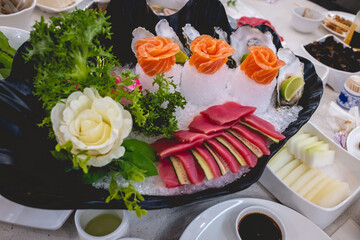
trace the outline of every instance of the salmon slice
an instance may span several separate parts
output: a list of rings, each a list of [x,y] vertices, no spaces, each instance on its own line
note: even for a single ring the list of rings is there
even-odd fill
[[[143,70],[146,75],[150,76],[154,76],[158,74],[167,72],[174,66],[176,61],[175,56],[180,50],[179,46],[175,43],[169,38],[157,36],[150,38],[145,38],[137,41],[135,44],[136,57],[139,64]]]
[[[249,48],[250,53],[242,63],[241,62],[240,68],[248,77],[252,79],[259,84],[265,85],[270,84],[273,80],[278,74],[278,70],[285,65],[285,62],[277,58],[276,54],[269,48],[264,46],[253,46]]]
[[[209,74],[213,74],[219,70],[227,61],[227,58],[233,54],[235,50],[228,44],[224,41],[217,39],[215,39],[208,35],[201,35],[193,40],[190,45],[193,55],[190,57],[189,62],[190,65],[195,67],[199,73]]]

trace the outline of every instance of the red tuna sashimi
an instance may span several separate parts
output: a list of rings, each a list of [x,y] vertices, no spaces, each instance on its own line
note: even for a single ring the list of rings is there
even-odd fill
[[[186,151],[179,153],[173,155],[176,157],[180,160],[186,172],[188,177],[192,184],[201,184],[205,176],[205,174],[198,163],[197,164],[196,160],[190,152]]]
[[[197,117],[196,115],[191,123],[190,122],[189,128],[191,131],[198,132],[206,134],[209,134],[219,132],[227,129],[237,123],[235,120],[235,122],[222,125],[219,125],[214,123],[210,121],[203,115],[197,115]]]
[[[202,139],[199,139],[193,142],[184,143],[180,142],[175,139],[162,138],[155,142],[151,144],[154,148],[156,150],[157,154],[160,158],[161,159],[163,159],[173,154],[174,154],[188,150],[198,145],[201,145],[203,141]]]
[[[267,138],[263,135],[256,132],[250,129],[245,126],[240,124],[236,124],[231,128],[235,130],[243,136],[252,143],[258,147],[262,151],[264,155],[269,155],[270,153],[270,151],[267,146],[266,141],[267,143]]]
[[[207,149],[206,149],[202,146],[196,146],[198,147],[194,147],[194,148],[203,158],[208,164],[214,176],[214,178],[217,178],[221,176],[221,173],[219,167],[216,162],[212,155],[209,153]]]
[[[159,160],[158,168],[159,174],[161,178],[164,182],[167,188],[172,188],[176,187],[181,186],[181,185],[178,180],[174,169],[173,168],[172,164],[167,160],[161,160],[160,162]]]
[[[226,132],[221,135],[240,153],[245,160],[247,164],[251,167],[255,167],[257,163],[257,158],[242,142],[237,139],[231,134],[227,132]]]
[[[253,114],[249,114],[249,115],[243,117],[241,123],[244,124],[265,135],[271,139],[276,142],[285,138],[286,137],[274,129],[276,128],[272,125],[272,124],[261,118]]]
[[[213,106],[202,112],[200,113],[203,115],[211,121],[217,124],[222,125],[236,121],[240,120],[240,118],[246,115],[254,113],[256,109],[255,107],[248,106],[244,106],[235,102],[226,102],[225,104]]]
[[[206,141],[214,151],[216,151],[225,161],[230,169],[233,173],[237,173],[240,171],[241,167],[240,165],[234,156],[220,143],[216,140],[215,139],[211,139],[211,140]]]
[[[210,139],[214,138],[220,135],[222,133],[216,133],[207,135],[202,133],[194,132],[186,130],[180,130],[176,132],[175,131],[174,136],[178,141],[183,142],[193,142],[200,139],[204,141]]]

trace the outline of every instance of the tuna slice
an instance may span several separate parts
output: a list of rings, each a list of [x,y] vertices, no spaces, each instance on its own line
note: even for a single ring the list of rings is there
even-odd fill
[[[202,139],[199,139],[193,142],[185,143],[180,142],[175,139],[171,139],[163,138],[151,144],[153,146],[157,153],[157,154],[161,160],[173,154],[179,153],[190,149],[198,145],[201,145],[203,141]]]
[[[258,147],[262,151],[264,155],[269,155],[270,153],[266,143],[267,141],[267,137],[252,130],[240,124],[236,124],[231,128],[235,130],[243,136],[252,143]]]
[[[191,153],[187,151],[186,151],[179,153],[173,155],[176,157],[180,160],[186,172],[188,177],[192,184],[201,184],[205,176],[204,172],[203,171]]]
[[[281,140],[285,138],[286,137],[274,129],[276,128],[272,125],[272,124],[261,118],[253,114],[249,114],[249,115],[243,117],[241,122],[240,123],[249,127],[257,131],[273,140],[275,142],[279,142],[279,140]]]
[[[254,113],[256,109],[255,107],[247,106],[243,106],[235,102],[226,102],[225,104],[213,106],[202,112],[200,113],[203,115],[211,121],[217,124],[222,125],[236,121],[240,120],[240,118],[246,115]]]
[[[221,176],[221,173],[219,167],[216,162],[214,158],[212,156],[208,151],[207,149],[206,149],[202,146],[198,146],[194,148],[203,158],[206,161],[210,168],[214,176],[214,178],[217,178]]]
[[[237,121],[230,123],[225,124],[223,125],[219,125],[214,123],[210,121],[203,115],[197,115],[199,116],[195,116],[192,122],[190,123],[189,128],[191,131],[198,132],[206,134],[217,133],[215,132],[220,132],[227,129],[231,127],[237,123]]]
[[[159,160],[158,168],[159,174],[161,178],[164,182],[167,188],[172,188],[180,186],[180,184],[177,178],[176,174],[170,161],[166,160],[161,160],[160,162]]]
[[[231,134],[227,132],[226,132],[221,135],[239,152],[242,155],[246,162],[250,167],[255,167],[257,163],[257,158],[242,142],[237,139]]]
[[[220,143],[216,140],[215,139],[211,139],[211,140],[206,141],[214,151],[216,151],[225,161],[230,169],[233,173],[237,173],[240,171],[241,167],[240,165],[233,155]]]
[[[214,138],[220,135],[220,133],[216,133],[207,135],[202,133],[194,132],[186,130],[180,130],[176,132],[175,131],[174,136],[178,141],[183,142],[193,142],[200,139],[203,141]]]

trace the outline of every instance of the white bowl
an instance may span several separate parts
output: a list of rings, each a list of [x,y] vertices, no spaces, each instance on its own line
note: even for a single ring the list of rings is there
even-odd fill
[[[70,12],[77,8],[84,9],[91,5],[93,2],[93,0],[74,0],[76,1],[72,4],[66,7],[62,8],[55,8],[51,7],[38,3],[37,2],[37,7],[38,7],[45,12],[50,13]]]
[[[244,217],[249,214],[254,213],[261,213],[271,218],[278,226],[282,234],[282,240],[286,240],[287,233],[283,221],[276,213],[272,211],[267,208],[260,206],[251,206],[242,210],[237,217],[235,222],[235,226],[236,236],[237,236],[239,240],[243,240],[242,239],[239,234],[238,229],[240,223],[243,218]]]
[[[81,240],[114,240],[119,239],[123,237],[127,237],[129,233],[129,229],[128,210],[109,209],[97,210],[92,210],[77,210],[74,217],[76,228],[78,233]],[[99,237],[91,235],[85,232],[85,228],[89,221],[98,216],[102,214],[105,214],[108,213],[116,215],[122,219],[122,221],[118,228],[111,233],[107,235]]]
[[[311,9],[303,7],[295,7],[292,12],[291,25],[294,29],[300,32],[305,33],[310,33],[316,30],[319,26],[324,16],[321,12]],[[306,12],[305,16],[303,16],[305,10],[307,11]]]
[[[188,0],[170,0],[172,1],[166,0],[147,0],[147,2],[149,6],[154,5],[158,5],[163,7],[168,8],[179,10],[183,7],[184,7]]]
[[[328,68],[329,70],[327,81],[327,84],[332,87],[335,91],[340,93],[347,79],[352,75],[359,75],[360,77],[360,71],[356,72],[348,72],[336,69],[328,66],[322,63],[313,57],[305,48],[305,46],[309,44],[305,44],[300,46],[301,52],[298,54],[306,58],[312,62],[312,63],[323,66]],[[350,47],[344,43],[338,38],[332,34],[328,34],[315,41],[320,42],[324,42],[326,38],[330,36],[334,37],[335,41],[340,43],[344,45],[346,47]]]
[[[340,147],[327,137],[319,130],[309,122],[302,129],[304,132],[308,132],[329,144],[330,149],[335,150],[335,163],[330,166],[319,169],[328,175],[349,183],[350,194],[347,198],[337,205],[331,208],[326,208],[316,205],[299,195],[290,188],[267,166],[259,182],[268,189],[279,201],[303,214],[311,220],[322,229],[326,228],[331,223],[343,213],[354,201],[360,197],[360,161]]]
[[[4,14],[0,15],[0,25],[2,26],[6,26],[18,28],[26,30],[30,30],[30,26],[32,14],[34,9],[36,5],[36,0],[33,0],[33,2],[31,6],[19,12],[11,14]]]

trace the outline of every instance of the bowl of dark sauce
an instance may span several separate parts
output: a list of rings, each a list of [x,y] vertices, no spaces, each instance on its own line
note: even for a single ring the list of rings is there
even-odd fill
[[[236,230],[237,234],[239,240],[286,240],[286,231],[283,223],[281,219],[275,213],[264,207],[256,206],[252,206],[244,209],[240,212],[236,220],[235,225]]]

